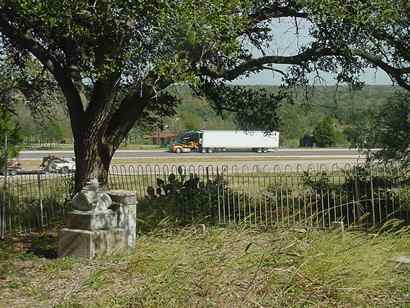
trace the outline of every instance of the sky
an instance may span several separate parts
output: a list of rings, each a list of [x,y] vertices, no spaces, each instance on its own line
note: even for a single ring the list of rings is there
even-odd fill
[[[273,37],[269,47],[264,49],[267,55],[292,55],[296,54],[299,47],[308,44],[312,41],[312,39],[308,32],[309,24],[300,20],[298,22],[298,35],[295,35],[295,26],[293,21],[288,19],[284,19],[277,21],[273,21],[270,25]],[[281,74],[266,70],[252,75],[247,78],[239,78],[231,83],[238,85],[281,85]],[[392,85],[392,82],[386,73],[379,69],[366,69],[363,73],[360,79],[370,85]],[[323,74],[324,85],[333,85],[336,83],[335,79],[335,75],[327,74]],[[259,57],[263,55],[257,49],[252,49],[253,57]],[[282,65],[276,67],[281,69],[286,68],[286,66]]]
[[[274,74],[270,71],[263,71],[252,75],[248,78],[239,78],[232,82],[233,84],[238,85],[281,85],[281,79],[279,74]],[[364,72],[360,79],[365,82],[369,85],[392,85],[392,82],[385,72],[380,70],[371,70],[369,69]],[[333,76],[329,74],[323,74],[324,84],[322,85],[335,85],[335,81]]]

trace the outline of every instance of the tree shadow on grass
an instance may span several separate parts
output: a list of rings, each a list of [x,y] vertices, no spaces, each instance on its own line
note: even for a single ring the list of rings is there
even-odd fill
[[[38,257],[49,259],[53,259],[57,258],[58,237],[57,234],[44,233],[37,236],[32,237],[28,247],[29,248],[27,252],[37,256]]]
[[[17,235],[10,238],[5,241],[6,245],[10,247],[14,252],[18,254],[22,257],[35,256],[40,258],[53,259],[57,258],[58,236],[57,232],[48,230],[38,232],[34,232],[23,235]]]

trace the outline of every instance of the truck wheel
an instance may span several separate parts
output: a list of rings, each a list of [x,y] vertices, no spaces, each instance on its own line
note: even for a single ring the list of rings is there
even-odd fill
[[[176,148],[175,153],[181,153],[182,152],[181,148]]]
[[[13,170],[9,170],[11,171],[8,171],[8,175],[13,176],[17,175],[17,171]]]
[[[213,153],[213,149],[212,148],[208,148],[207,152],[209,153]]]
[[[68,174],[69,172],[69,168],[68,167],[64,167],[61,169],[61,173],[64,174]]]

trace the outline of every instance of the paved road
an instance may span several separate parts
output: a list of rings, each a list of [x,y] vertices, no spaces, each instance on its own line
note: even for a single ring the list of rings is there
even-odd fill
[[[112,168],[112,173],[129,174],[138,173],[145,174],[156,173],[158,169],[163,170],[180,166],[188,168],[201,168],[205,166],[212,168],[223,167],[233,173],[238,172],[263,171],[267,172],[280,170],[278,169],[291,170],[310,168],[318,169],[323,167],[328,168],[342,168],[350,165],[354,165],[363,160],[363,156],[359,155],[358,151],[349,149],[279,149],[278,151],[267,153],[237,152],[211,153],[204,154],[200,153],[190,153],[176,154],[163,151],[148,151],[126,150],[117,151],[115,157],[119,161]],[[19,159],[27,162],[40,160],[45,156],[52,154],[58,156],[67,158],[74,157],[73,151],[54,151],[26,151],[20,152]],[[30,174],[13,177],[17,180],[24,177],[31,178]],[[121,160],[135,160],[135,163],[127,162],[121,165]],[[144,165],[141,167],[135,168],[129,164],[134,165]],[[147,161],[143,162],[146,157]]]
[[[325,159],[340,158],[352,159],[360,157],[357,150],[347,149],[332,149],[280,149],[274,152],[266,153],[238,152],[209,153],[205,154],[201,153],[187,153],[177,154],[164,151],[153,151],[131,150],[121,150],[117,151],[114,157],[116,159],[128,159],[155,158],[205,158],[227,158],[231,157],[240,158],[277,158],[321,158]],[[26,151],[20,152],[19,160],[39,160],[48,155],[62,156],[67,158],[74,157],[73,151],[59,151],[48,150],[44,151]]]

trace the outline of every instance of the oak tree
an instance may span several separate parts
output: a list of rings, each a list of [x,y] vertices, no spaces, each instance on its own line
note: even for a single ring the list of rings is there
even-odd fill
[[[276,109],[287,95],[283,91],[273,94],[227,86],[226,82],[263,70],[270,70],[281,75],[287,85],[304,84],[309,74],[318,70],[338,73],[340,81],[352,81],[366,61],[378,66],[390,73],[400,83],[407,70],[395,66],[399,71],[391,71],[391,67],[362,53],[353,52],[350,33],[355,33],[360,29],[360,25],[351,32],[351,23],[343,24],[341,36],[329,29],[337,28],[339,21],[326,13],[327,3],[334,4],[338,1],[324,1],[319,7],[315,1],[281,0],[119,0],[77,1],[63,0],[0,0],[0,22],[1,50],[15,56],[17,65],[23,66],[26,61],[37,60],[45,70],[46,88],[57,87],[64,95],[71,123],[77,167],[76,172],[76,190],[80,189],[89,177],[98,177],[102,185],[107,183],[109,166],[114,153],[135,123],[146,122],[158,123],[162,117],[173,114],[177,101],[168,89],[172,85],[183,83],[188,84],[197,92],[211,97],[213,106],[221,111],[226,110],[239,111],[245,127],[253,127],[257,116],[263,115],[260,125],[271,129],[277,121]],[[297,35],[300,22],[308,25],[312,39],[305,42],[292,53],[275,54],[269,46],[278,20],[291,20]],[[278,65],[290,64],[290,69],[285,71]],[[255,56],[254,50],[259,50],[260,56]]]
[[[136,121],[155,121],[159,118],[173,113],[176,102],[174,97],[164,90],[178,82],[195,82],[196,64],[208,61],[208,54],[231,54],[236,48],[237,31],[242,27],[244,18],[241,14],[241,1],[167,1],[163,0],[145,1],[104,0],[100,1],[12,1],[2,0],[0,4],[0,28],[3,50],[18,55],[16,64],[23,66],[25,61],[38,60],[64,95],[71,123],[77,167],[76,174],[76,187],[78,191],[90,177],[97,177],[105,185],[112,156]]]

